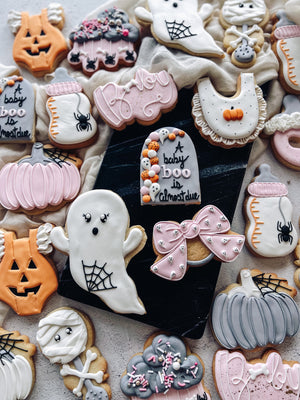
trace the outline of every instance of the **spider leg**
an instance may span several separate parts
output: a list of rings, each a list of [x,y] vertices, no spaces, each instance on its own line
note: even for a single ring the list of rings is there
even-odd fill
[[[282,233],[279,233],[278,236],[278,242],[281,243],[282,241]]]

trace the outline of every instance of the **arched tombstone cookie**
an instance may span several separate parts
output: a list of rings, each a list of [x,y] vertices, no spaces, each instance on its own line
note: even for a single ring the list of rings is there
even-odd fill
[[[224,53],[216,44],[212,37],[204,28],[205,22],[210,18],[213,11],[212,5],[205,3],[198,12],[198,0],[192,0],[167,1],[163,0],[148,0],[148,9],[141,7],[135,8],[135,15],[137,20],[141,25],[146,26],[151,25],[151,30],[154,38],[160,43],[168,47],[175,48],[197,56],[212,57],[223,57]]]
[[[82,194],[73,202],[69,209],[66,224],[67,234],[62,227],[55,227],[51,233],[52,244],[59,250],[69,255],[70,269],[74,281],[83,289],[97,296],[109,307],[117,313],[133,313],[142,315],[146,312],[143,303],[139,297],[134,283],[127,273],[126,268],[131,258],[145,247],[146,235],[144,229],[140,226],[133,226],[129,228],[129,216],[126,206],[121,197],[109,190],[93,190]]]
[[[263,128],[266,116],[266,103],[263,97],[262,90],[256,85],[253,73],[241,73],[237,83],[237,93],[232,97],[224,97],[216,91],[208,77],[198,81],[197,86],[197,91],[193,98],[193,102],[192,114],[195,124],[201,135],[211,143],[225,148],[240,147],[256,139]]]
[[[43,9],[39,15],[29,16],[28,12],[10,11],[8,15],[8,23],[11,30],[16,36],[13,47],[13,58],[17,64],[27,69],[34,75],[38,77],[44,75],[53,71],[66,54],[68,49],[67,44],[60,30],[64,27],[64,12],[62,6],[57,3],[51,3],[47,8]]]
[[[16,143],[31,142],[34,140],[35,128],[35,95],[34,90],[30,82],[20,76],[12,76],[10,77],[0,79],[0,143]]]
[[[299,309],[296,303],[293,299],[297,292],[293,287],[289,286],[286,279],[280,278],[275,274],[271,273],[264,273],[256,269],[251,270],[243,268],[240,272],[240,283],[230,285],[223,291],[216,296],[213,304],[211,318],[211,323],[213,334],[220,345],[228,349],[241,348],[248,350],[267,346],[268,344],[277,345],[282,343],[287,336],[294,336],[298,331],[300,324],[300,314]]]
[[[97,124],[91,113],[91,105],[87,96],[82,91],[82,87],[75,79],[70,76],[65,68],[57,68],[55,72],[55,76],[51,83],[46,86],[46,91],[49,97],[46,104],[47,110],[50,120],[48,135],[50,142],[57,147],[64,149],[73,149],[87,146],[93,143],[97,137]]]
[[[42,353],[52,363],[56,363],[61,364],[60,374],[63,378],[65,386],[74,393],[75,397],[80,397],[84,400],[91,400],[95,399],[108,400],[111,398],[111,391],[110,387],[106,382],[109,376],[106,372],[107,368],[106,361],[98,349],[94,344],[94,328],[92,322],[85,313],[66,307],[56,309],[40,320],[37,335],[37,340]]]
[[[269,21],[269,13],[264,1],[265,0],[225,0],[225,1],[220,12],[220,21],[223,27],[226,29],[223,42],[224,46],[229,54],[231,55],[231,62],[239,68],[248,68],[255,64],[257,55],[260,51],[264,43],[264,33],[262,29]]]
[[[297,232],[292,222],[292,217],[293,207],[287,196],[288,190],[285,184],[279,182],[277,177],[272,174],[269,164],[261,164],[258,168],[257,174],[251,183],[247,186],[247,196],[244,205],[245,214],[247,221],[245,234],[246,238],[246,243],[251,251],[257,255],[265,257],[276,257],[285,256],[294,251],[297,244],[298,236]]]
[[[116,7],[111,7],[99,13],[97,18],[83,21],[76,29],[72,31],[69,37],[73,47],[68,56],[68,60],[71,66],[75,68],[81,68],[86,75],[91,75],[100,68],[104,68],[108,70],[115,70],[122,66],[130,67],[135,63],[137,56],[135,49],[135,45],[139,39],[139,32],[138,28],[129,23],[128,15],[122,10]]]
[[[165,127],[152,132],[145,140],[141,155],[140,168],[140,182],[141,204],[147,204],[151,205],[160,204],[200,204],[201,200],[198,162],[196,152],[192,141],[186,132],[173,127]]]
[[[124,394],[132,400],[144,399],[163,400],[184,400],[188,399],[195,400],[211,400],[210,393],[203,383],[204,371],[204,366],[202,361],[198,355],[191,352],[190,348],[181,338],[161,333],[157,333],[150,336],[145,343],[143,353],[139,353],[131,358],[121,380],[120,386]]]

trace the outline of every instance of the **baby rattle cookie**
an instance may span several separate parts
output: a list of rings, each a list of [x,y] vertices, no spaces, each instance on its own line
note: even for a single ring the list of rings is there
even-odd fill
[[[31,16],[26,12],[18,12],[14,10],[10,11],[8,15],[8,24],[12,32],[16,35],[13,47],[13,58],[18,65],[27,69],[34,75],[38,77],[43,76],[48,73],[51,73],[67,54],[68,48],[67,44],[60,30],[64,27],[64,12],[62,6],[57,3],[51,3],[48,7],[42,10],[41,14]]]
[[[241,147],[256,139],[263,129],[266,116],[266,103],[263,97],[262,90],[256,85],[253,73],[241,73],[237,82],[237,93],[232,97],[224,97],[216,91],[208,77],[202,79],[197,82],[197,91],[193,98],[192,105],[192,115],[196,126],[203,138],[207,139],[210,143],[224,148]]]
[[[224,53],[216,44],[211,35],[205,31],[204,26],[213,13],[213,6],[207,3],[203,4],[199,12],[198,9],[198,0],[179,0],[174,1],[156,0],[148,0],[148,9],[141,7],[135,8],[135,15],[138,22],[143,26],[151,26],[151,31],[154,38],[160,43],[166,46],[184,51],[195,56],[210,57],[224,57]]]
[[[285,184],[279,182],[277,177],[271,174],[271,170],[269,164],[261,164],[257,170],[257,174],[251,183],[247,186],[247,196],[244,205],[244,210],[247,222],[245,231],[246,243],[251,251],[255,254],[264,257],[279,257],[288,255],[294,250],[297,244],[298,235],[292,221],[293,206],[287,196],[288,190]]]
[[[60,374],[63,378],[65,386],[77,396],[87,400],[97,399],[108,400],[111,398],[111,391],[110,387],[106,382],[109,376],[106,372],[107,368],[107,363],[94,343],[94,327],[87,315],[74,309],[65,307],[56,309],[40,320],[37,335],[37,341],[44,356],[48,358],[51,363],[56,363],[61,364]]]
[[[226,29],[223,42],[224,46],[227,50],[227,53],[231,55],[231,62],[239,68],[248,68],[255,64],[257,56],[261,49],[264,43],[264,33],[262,29],[269,21],[269,13],[266,7],[264,0],[225,0],[222,8],[220,12],[220,24]]]
[[[121,380],[121,391],[132,400],[136,399],[179,400],[184,400],[188,399],[195,400],[211,400],[211,395],[203,383],[204,371],[204,366],[202,361],[199,356],[191,351],[188,345],[181,338],[161,333],[157,333],[150,336],[145,343],[143,353],[139,353],[132,357]]]
[[[121,313],[134,313],[142,315],[146,312],[143,303],[139,297],[134,283],[127,273],[126,268],[131,258],[144,248],[146,237],[144,229],[140,226],[133,226],[129,228],[129,216],[126,206],[121,197],[109,190],[93,190],[82,194],[70,205],[66,222],[67,235],[61,227],[55,227],[51,233],[52,244],[59,250],[69,255],[70,271],[75,282],[84,290],[99,297],[106,305],[116,312]]]
[[[215,257],[224,262],[230,262],[235,260],[242,250],[245,237],[230,231],[230,223],[223,213],[216,206],[208,205],[203,208],[194,216],[192,220],[187,220],[180,223],[169,221],[164,221],[156,223],[153,229],[153,245],[154,251],[157,256],[155,263],[149,268],[153,273],[165,279],[170,280],[177,281],[183,278],[186,272],[188,267],[199,267],[206,264]]]
[[[300,324],[300,313],[298,307],[293,298],[297,293],[296,289],[288,285],[287,280],[279,277],[273,273],[264,273],[256,269],[251,270],[243,268],[240,272],[240,283],[230,285],[223,291],[216,296],[212,308],[211,323],[213,334],[220,345],[228,349],[241,348],[248,350],[263,347],[269,344],[276,345],[281,344],[287,336],[294,336],[298,331]]]

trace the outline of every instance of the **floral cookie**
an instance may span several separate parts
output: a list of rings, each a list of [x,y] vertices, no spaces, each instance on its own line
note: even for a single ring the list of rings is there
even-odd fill
[[[33,356],[36,351],[36,346],[29,342],[29,338],[23,334],[22,336],[16,331],[7,331],[0,327],[0,365],[1,387],[1,398],[5,400],[22,400],[27,399],[34,385],[35,379],[35,369],[33,361]]]
[[[225,97],[218,93],[213,86],[209,78],[204,78],[197,82],[197,91],[193,98],[193,102],[192,115],[194,119],[196,128],[199,130],[200,134],[212,144],[226,148],[240,147],[256,139],[263,128],[266,116],[266,103],[263,97],[262,90],[255,84],[254,75],[251,73],[242,73],[239,78],[237,84],[237,93],[232,97]]]
[[[50,232],[52,228],[51,224],[47,223],[36,229],[31,229],[28,237],[21,238],[17,239],[14,232],[0,231],[1,244],[0,279],[0,300],[11,306],[18,315],[30,315],[40,313],[44,304],[50,295],[56,291],[58,284],[56,274],[51,263],[44,255],[49,254],[52,250],[49,238]]]
[[[73,202],[69,209],[66,223],[67,227],[67,235],[61,227],[55,227],[51,233],[51,241],[57,249],[70,256],[70,271],[75,282],[83,289],[97,296],[109,307],[117,313],[128,313],[145,314],[145,309],[141,300],[138,296],[134,282],[127,274],[126,267],[132,257],[144,248],[146,237],[144,229],[140,226],[133,226],[129,228],[129,215],[125,203],[116,193],[108,190],[93,190],[82,194]]]
[[[74,393],[77,397],[81,397],[85,400],[99,399],[104,400],[109,400],[111,397],[111,391],[110,387],[106,382],[109,376],[106,372],[107,368],[107,363],[96,346],[94,346],[94,328],[91,321],[86,314],[70,308],[66,307],[54,310],[40,321],[37,336],[37,340],[40,348],[45,357],[47,357],[51,363],[57,363],[62,364],[60,374],[63,378],[65,386]]]
[[[293,299],[297,293],[295,289],[287,284],[287,280],[280,278],[275,274],[271,273],[264,273],[256,269],[252,270],[246,269],[242,269],[240,273],[241,284],[233,284],[229,286],[215,298],[212,310],[211,323],[214,336],[220,345],[228,349],[232,349],[240,347],[247,350],[251,350],[259,347],[263,347],[269,344],[276,345],[282,343],[286,336],[294,336],[298,331],[300,324],[300,313],[297,305]]]
[[[121,389],[123,393],[133,400],[141,399],[174,400],[184,400],[188,399],[195,400],[211,400],[210,394],[203,384],[204,368],[203,362],[197,354],[191,352],[187,344],[177,337],[164,334],[154,334],[148,338],[144,346],[144,352],[136,355],[130,360],[127,366],[126,371],[121,380]]]
[[[96,19],[84,20],[76,29],[72,31],[69,37],[73,47],[68,56],[68,60],[71,66],[78,68],[82,67],[83,72],[90,76],[101,67],[109,70],[115,70],[122,66],[130,67],[135,63],[137,56],[135,49],[135,45],[139,38],[139,29],[130,23],[128,16],[124,11],[114,7],[105,10],[98,15]]]
[[[231,60],[233,64],[240,68],[248,68],[255,64],[256,60],[256,54],[259,53],[264,43],[264,33],[262,29],[267,23],[269,19],[269,13],[266,7],[264,0],[225,0],[220,13],[220,21],[223,27],[226,29],[223,43],[228,52],[231,56]]]
[[[13,47],[13,57],[16,63],[27,69],[33,74],[38,77],[52,72],[60,62],[66,55],[68,49],[67,44],[60,30],[64,27],[64,14],[62,6],[57,3],[51,3],[48,7],[42,10],[41,14],[31,16],[26,12],[10,11],[8,17],[8,23],[11,30],[16,35]]]
[[[165,46],[181,50],[196,56],[215,57],[224,57],[223,51],[218,47],[209,33],[205,31],[204,26],[205,22],[209,19],[213,11],[212,5],[205,3],[198,12],[198,0],[186,0],[172,1],[168,2],[164,0],[147,0],[149,10],[139,6],[135,10],[135,15],[138,22],[143,26],[147,26],[151,25],[151,29],[153,36],[157,41]]]
[[[245,216],[247,220],[245,236],[246,236],[246,243],[251,251],[257,255],[265,257],[278,257],[285,256],[294,251],[297,244],[298,235],[292,222],[292,214],[293,208],[291,203],[287,196],[288,192],[286,185],[279,182],[277,178],[271,174],[270,166],[267,164],[263,164],[258,167],[258,173],[253,180],[248,186],[247,191],[248,193],[244,205]]]
[[[229,262],[234,261],[241,251],[244,243],[244,236],[230,232],[230,223],[223,213],[216,206],[208,205],[203,208],[194,216],[192,220],[187,220],[180,223],[169,221],[164,221],[156,223],[153,229],[153,245],[157,258],[154,264],[149,268],[152,272],[161,277],[168,280],[178,281],[184,277],[188,267],[198,267],[206,264],[215,257],[225,262]]]
[[[156,122],[160,118],[161,114],[171,111],[176,105],[178,95],[177,88],[171,76],[164,70],[158,73],[150,73],[141,67],[136,73],[135,77],[124,86],[120,86],[112,82],[107,83],[105,86],[99,86],[94,92],[94,100],[101,117],[108,125],[117,130],[121,130],[136,121],[143,125],[150,125]]]

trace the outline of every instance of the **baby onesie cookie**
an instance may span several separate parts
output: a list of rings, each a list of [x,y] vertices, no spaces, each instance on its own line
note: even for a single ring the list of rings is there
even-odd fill
[[[135,49],[135,45],[139,39],[139,32],[138,28],[129,23],[129,19],[127,14],[123,10],[113,7],[105,10],[98,15],[96,19],[84,20],[76,29],[72,31],[69,37],[73,47],[68,56],[68,60],[71,66],[78,68],[82,67],[84,73],[91,75],[100,68],[104,68],[108,70],[115,70],[122,66],[130,67],[135,63],[137,56]]]
[[[17,239],[14,232],[0,231],[0,253],[1,257],[0,266],[0,300],[6,303],[19,315],[30,315],[40,313],[44,304],[50,295],[56,291],[58,284],[56,274],[51,263],[44,255],[49,254],[52,250],[49,238],[50,232],[52,228],[52,224],[46,223],[38,228],[29,230],[29,236]]]
[[[270,166],[267,164],[263,164],[258,167],[258,173],[253,180],[248,186],[247,191],[247,196],[244,205],[245,214],[247,221],[245,234],[246,238],[246,243],[251,251],[257,255],[265,257],[277,257],[286,256],[294,250],[297,244],[298,235],[292,222],[292,215],[293,207],[287,196],[288,190],[285,184],[279,182],[277,178],[271,174]]]
[[[33,361],[33,357],[36,351],[36,346],[30,342],[28,337],[24,335],[20,335],[18,331],[7,331],[0,327],[0,365],[1,387],[1,398],[4,400],[22,400],[27,399],[34,385],[35,379],[35,369]]]
[[[22,211],[28,213],[37,214],[45,211],[56,210],[75,198],[79,191],[81,186],[81,181],[78,169],[79,159],[66,153],[58,152],[52,148],[44,148],[42,143],[37,142],[33,144],[31,156],[25,157],[15,163],[8,163],[0,170],[0,185],[2,189],[0,192],[0,204],[5,208],[11,211]]]
[[[255,64],[257,55],[260,51],[264,43],[264,33],[262,29],[268,22],[269,18],[269,13],[266,7],[264,0],[225,0],[222,8],[220,12],[220,21],[222,25],[226,30],[223,42],[225,48],[227,49],[227,53],[231,55],[231,62],[239,68],[248,68]]]
[[[120,383],[121,389],[126,396],[133,400],[141,399],[172,400],[211,400],[210,394],[203,382],[204,370],[203,362],[197,354],[192,353],[188,345],[179,337],[156,333],[149,337],[144,346],[144,351],[135,355],[129,362]]]
[[[130,226],[129,216],[126,206],[121,197],[109,190],[94,190],[81,194],[70,206],[66,222],[67,235],[61,227],[55,227],[51,233],[52,244],[59,250],[69,255],[70,271],[75,282],[83,289],[97,296],[109,307],[117,313],[128,313],[145,314],[145,309],[141,300],[138,296],[134,281],[127,275],[126,268],[131,258],[143,249],[146,241],[146,235],[144,229],[140,226]]]
[[[274,345],[281,344],[284,340],[286,336],[294,336],[298,331],[300,324],[300,313],[298,307],[293,298],[297,292],[293,287],[289,286],[286,279],[280,278],[275,274],[271,273],[264,273],[256,269],[251,270],[243,268],[240,272],[240,284],[234,284],[230,285],[222,292],[216,296],[212,309],[211,323],[214,336],[220,345],[228,349],[241,348],[250,350],[270,344]]]
[[[227,350],[220,350],[216,352],[213,363],[213,371],[215,384],[221,400],[239,400],[243,399],[252,400],[260,399],[271,400],[298,400],[300,389],[300,364],[295,361],[284,361],[276,350],[269,350],[265,352],[261,359],[255,359],[248,362],[242,353],[238,351],[230,352]]]
[[[82,93],[82,86],[73,78],[69,76],[65,68],[57,68],[55,72],[55,76],[49,85],[46,86],[46,93],[50,96],[47,101],[46,106],[50,119],[48,135],[50,142],[57,147],[64,149],[73,149],[87,146],[93,143],[97,138],[97,124],[91,113],[91,105],[87,96]]]
[[[263,128],[266,116],[266,103],[263,97],[262,90],[256,85],[253,73],[241,73],[237,83],[237,93],[232,97],[225,97],[221,95],[216,91],[208,77],[199,80],[197,84],[197,91],[193,98],[192,115],[196,126],[203,138],[207,139],[212,144],[217,145],[225,148],[240,147],[256,139]]]
[[[236,234],[230,231],[230,223],[223,213],[216,206],[208,205],[203,208],[194,216],[192,220],[187,220],[180,223],[169,221],[164,221],[156,223],[153,229],[153,245],[154,251],[157,256],[155,263],[149,268],[152,272],[161,277],[168,280],[178,281],[184,277],[188,267],[198,267],[206,264],[214,257],[224,262],[229,262],[234,261],[241,251],[244,243],[244,236]]]
[[[63,307],[55,310],[40,320],[37,335],[37,340],[40,348],[44,356],[48,358],[51,363],[55,363],[62,364],[60,374],[63,378],[65,386],[77,396],[75,397],[81,397],[85,400],[99,399],[104,400],[109,400],[111,397],[111,391],[110,387],[106,382],[109,376],[106,372],[107,368],[107,363],[96,346],[94,346],[94,328],[92,323],[86,314],[67,307]]]
[[[143,125],[150,125],[158,121],[162,113],[170,111],[176,106],[178,94],[177,88],[171,76],[164,70],[157,73],[151,73],[142,68],[137,70],[134,78],[125,85],[121,86],[111,82],[108,83],[104,86],[99,86],[94,92],[94,100],[101,117],[108,125],[117,130],[121,130],[136,121]]]
[[[13,76],[0,79],[0,143],[25,143],[34,141],[35,127],[35,95],[34,90],[30,82],[20,76]]]
[[[216,44],[212,37],[204,28],[205,23],[211,17],[213,10],[212,4],[204,3],[198,12],[198,0],[192,0],[166,1],[164,0],[147,0],[149,10],[139,6],[135,10],[135,15],[138,22],[143,26],[147,26],[151,25],[151,31],[154,38],[160,43],[166,46],[184,51],[195,56],[216,57],[224,57],[224,53]]]
[[[13,47],[13,58],[18,65],[27,69],[34,75],[38,77],[42,76],[53,71],[60,62],[66,56],[68,49],[67,44],[64,37],[60,31],[63,27],[64,23],[64,12],[62,6],[57,3],[51,3],[47,8],[43,9],[39,15],[29,16],[28,12],[20,12],[13,10],[9,12],[8,19],[8,23],[11,30],[16,36]]]
[[[152,132],[145,140],[141,154],[140,169],[140,183],[141,205],[170,204],[200,204],[201,198],[198,161],[194,145],[188,134],[184,131],[173,127],[165,127]]]
[[[300,94],[300,60],[298,52],[300,44],[300,26],[295,24],[294,22],[288,19],[285,12],[281,10],[277,12],[273,19],[275,23],[271,37],[273,43],[272,48],[278,59],[280,66],[280,83],[287,92],[298,95]]]

